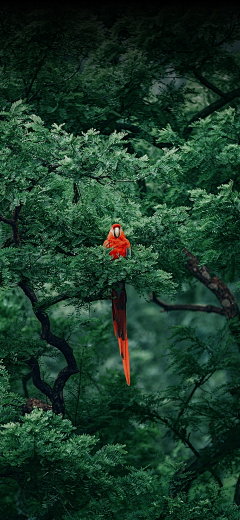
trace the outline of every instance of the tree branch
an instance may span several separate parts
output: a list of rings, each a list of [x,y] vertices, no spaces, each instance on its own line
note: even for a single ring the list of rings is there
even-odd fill
[[[81,298],[81,289],[72,289],[67,292],[61,293],[55,296],[51,297],[46,297],[40,301],[32,299],[32,303],[34,307],[35,315],[38,311],[44,315],[45,310],[59,302],[74,298]],[[106,286],[102,288],[99,292],[95,292],[94,295],[91,295],[91,302],[106,299],[105,293],[109,287],[106,281]],[[58,251],[69,256],[73,255],[68,254],[63,250],[60,251],[60,247]],[[30,292],[30,288],[29,289]],[[30,300],[30,296],[29,297]]]
[[[240,477],[239,475],[235,489],[234,498],[233,500],[236,505],[239,506],[240,506]]]
[[[175,428],[177,426],[181,417],[184,413],[185,410],[187,406],[188,405],[197,389],[207,381],[211,375],[206,378],[208,379],[205,379],[205,375],[203,375],[200,379],[200,380],[196,382],[193,388],[178,414],[177,418],[174,424]]]
[[[8,219],[1,215],[0,216],[0,221],[1,221],[7,224],[11,225],[13,233],[13,239],[15,246],[18,246],[20,242],[20,239],[18,231],[18,218],[22,207],[22,203],[20,203],[19,206],[15,207],[14,213],[13,214],[13,218],[12,220]]]
[[[40,370],[39,365],[37,361],[34,357],[31,357],[27,362],[27,363],[31,369],[32,373],[32,377],[34,386],[50,399],[52,402],[53,398],[53,392],[51,387],[45,382],[41,379]]]
[[[237,316],[239,316],[239,311],[237,303],[232,293],[228,287],[219,277],[215,276],[211,277],[210,274],[210,270],[204,265],[201,269],[199,266],[199,260],[191,253],[185,248],[182,250],[189,259],[187,263],[187,268],[195,278],[202,282],[205,286],[213,292],[218,299],[222,306],[224,312],[223,313],[228,319],[232,319]]]
[[[191,124],[199,119],[203,119],[214,112],[233,100],[238,97],[240,97],[240,88],[236,88],[226,94],[225,94],[224,98],[219,99],[209,105],[195,114],[187,124],[183,131],[183,135],[186,139],[192,130],[190,126]]]
[[[72,349],[65,340],[51,333],[49,317],[44,313],[42,308],[37,308],[35,304],[37,303],[37,298],[33,290],[23,282],[20,282],[19,285],[31,302],[33,306],[33,310],[42,327],[42,337],[45,341],[59,350],[64,356],[67,363],[67,366],[62,369],[56,378],[53,389],[41,379],[39,367],[37,362],[33,357],[27,362],[31,368],[33,376],[33,383],[39,390],[51,400],[54,413],[61,413],[64,415],[65,411],[63,395],[63,389],[70,376],[78,372],[77,364]]]
[[[199,450],[198,455],[200,456],[194,456],[190,458],[185,462],[185,466],[175,473],[173,481],[174,483],[175,492],[183,491],[187,493],[193,481],[206,471],[211,471],[218,463],[223,461],[230,455],[232,456],[235,451],[240,449],[240,428],[239,424],[229,431],[222,435],[221,439],[218,440],[206,447]],[[189,478],[186,480],[178,480],[179,474],[189,472]]]
[[[72,201],[73,204],[77,204],[80,199],[81,195],[81,191],[80,193],[78,186],[76,182],[74,182],[73,185],[74,195]]]
[[[180,491],[188,492],[193,480],[206,471],[210,471],[222,488],[222,483],[215,470],[215,466],[224,459],[231,453],[240,448],[240,426],[238,425],[225,433],[222,438],[216,441],[212,444],[194,453],[194,447],[190,445],[184,434],[176,428],[178,420],[184,411],[184,407],[180,412],[174,426],[166,420],[163,421],[173,433],[179,437],[185,445],[188,445],[194,454],[185,464],[184,469],[179,470],[174,476],[171,485],[171,492],[174,494]],[[183,309],[190,310],[197,310],[207,312],[216,312],[230,319],[240,315],[237,303],[232,293],[225,283],[218,276],[211,276],[209,268],[205,265],[200,268],[198,258],[184,248],[183,251],[188,259],[187,268],[194,277],[196,278],[215,294],[222,306],[221,308],[213,306],[184,305],[170,305],[166,304],[160,300],[153,294],[151,299],[166,310],[179,310]],[[240,479],[235,494],[235,501],[240,500]],[[189,479],[179,479],[180,474],[189,472]],[[187,401],[188,402],[197,388],[197,385],[195,385]],[[237,393],[237,389],[234,388],[229,391],[233,394]]]
[[[35,398],[28,398],[21,408],[22,410],[22,415],[28,414],[32,412],[33,408],[36,407],[45,411],[52,410],[52,406],[47,404],[44,402]]]
[[[0,221],[1,221],[12,226],[13,226],[13,221],[4,217],[5,216],[0,215]]]
[[[178,429],[175,421],[175,424],[171,424],[169,420],[165,418],[160,416],[157,412],[150,412],[149,416],[153,421],[153,417],[154,418],[165,424],[174,435],[183,442],[183,444],[189,448],[194,454],[189,460],[199,464],[199,468],[202,468],[202,474],[207,470],[211,472],[213,476],[217,481],[220,487],[222,487],[222,483],[213,466],[210,461],[203,461],[202,454],[202,450],[197,451],[193,445],[190,441],[189,438],[182,429]],[[184,471],[192,471],[190,468],[190,470],[186,468],[178,470],[175,474],[170,485],[171,494],[175,494],[180,491],[188,491],[191,485],[191,481],[198,477],[197,473],[191,480],[191,476],[186,482],[186,479],[179,481],[179,473],[182,473]]]
[[[206,305],[184,304],[168,304],[156,297],[154,293],[150,294],[150,299],[155,303],[164,309],[161,312],[176,310],[187,310],[200,312],[215,313],[222,315],[226,315],[225,314],[224,308],[211,305]]]
[[[13,230],[13,237],[15,245],[18,246],[20,243],[20,239],[18,229],[18,218],[22,207],[22,203],[20,203],[19,206],[16,207],[13,214],[13,226],[12,224]]]
[[[38,93],[42,91],[42,89],[47,87],[61,84],[68,81],[78,73],[81,67],[81,62],[80,65],[78,67],[71,75],[57,83],[57,82],[46,83],[41,86],[38,90],[33,93],[31,97],[26,101],[31,102]]]
[[[200,74],[198,70],[194,68],[193,71],[194,76],[205,86],[209,89],[218,94],[220,97],[225,98],[227,94],[226,94],[223,92],[217,87],[210,82]]]

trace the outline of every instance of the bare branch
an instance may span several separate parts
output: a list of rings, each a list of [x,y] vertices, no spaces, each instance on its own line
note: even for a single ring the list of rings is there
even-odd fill
[[[184,434],[183,430],[178,429],[168,419],[159,415],[158,412],[154,411],[153,412],[149,412],[149,417],[152,421],[154,419],[159,421],[166,425],[170,431],[180,439],[183,443],[184,444],[190,448],[190,449],[194,454],[196,458],[199,458],[199,454],[195,447],[193,446],[188,437]]]
[[[225,316],[225,312],[223,308],[211,305],[206,305],[184,304],[168,304],[156,297],[154,293],[150,294],[150,299],[155,303],[164,309],[161,312],[177,310],[187,310],[200,312],[215,313]]]

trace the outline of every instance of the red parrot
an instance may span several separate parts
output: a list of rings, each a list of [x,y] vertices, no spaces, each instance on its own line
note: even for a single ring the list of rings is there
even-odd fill
[[[127,385],[130,385],[130,368],[128,344],[126,317],[126,307],[127,297],[125,287],[125,281],[119,283],[118,287],[112,288],[112,315],[115,335],[118,341],[120,352],[122,359],[124,371],[127,383]],[[120,256],[125,257],[129,257],[131,253],[130,243],[123,232],[120,224],[113,224],[107,237],[107,238],[102,245],[108,248],[114,248],[109,252],[114,260]]]

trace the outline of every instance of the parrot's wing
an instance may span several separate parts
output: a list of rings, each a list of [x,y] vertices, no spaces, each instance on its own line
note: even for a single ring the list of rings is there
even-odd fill
[[[131,249],[130,244],[128,248],[127,246],[127,251],[126,258],[130,258],[131,256]]]

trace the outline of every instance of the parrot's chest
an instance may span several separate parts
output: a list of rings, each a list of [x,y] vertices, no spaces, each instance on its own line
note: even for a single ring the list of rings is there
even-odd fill
[[[115,259],[119,257],[119,256],[126,257],[127,251],[126,245],[121,243],[117,245],[116,245],[112,251],[111,251],[110,255]]]

